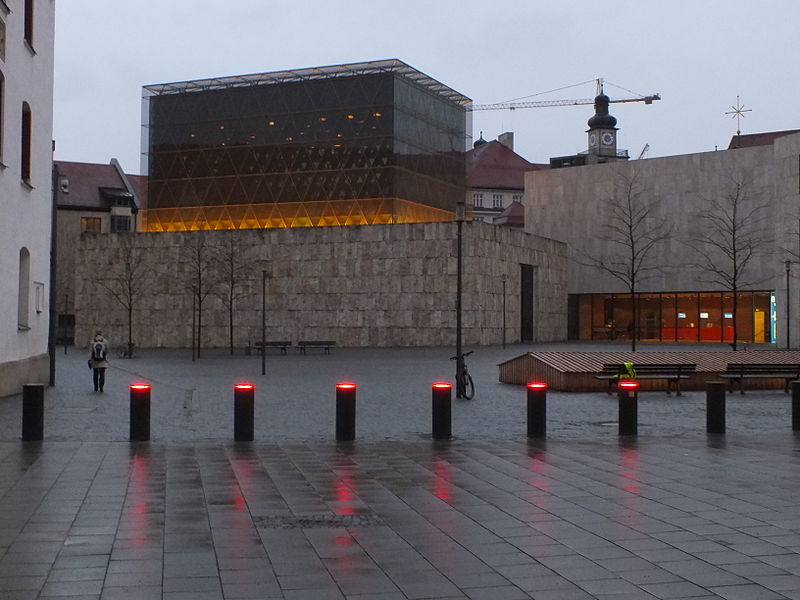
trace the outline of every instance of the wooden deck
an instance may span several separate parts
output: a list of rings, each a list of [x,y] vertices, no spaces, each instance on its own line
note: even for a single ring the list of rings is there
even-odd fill
[[[619,363],[629,361],[634,363],[697,363],[697,373],[681,383],[681,390],[703,390],[707,381],[718,380],[717,375],[725,370],[728,362],[763,363],[800,363],[800,351],[765,350],[761,351],[744,350],[736,352],[728,351],[693,351],[635,352],[625,351],[571,352],[567,351],[551,352],[529,352],[499,364],[499,380],[504,383],[524,385],[531,381],[544,381],[553,390],[575,392],[607,391],[608,383],[594,378],[601,370],[604,363]],[[745,385],[745,389],[784,389],[783,379],[766,380],[749,380]],[[667,381],[642,380],[640,390],[667,390]]]

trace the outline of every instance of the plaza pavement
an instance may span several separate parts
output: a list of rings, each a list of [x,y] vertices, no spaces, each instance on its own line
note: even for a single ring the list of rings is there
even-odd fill
[[[93,392],[84,350],[58,354],[56,387],[46,390],[45,442],[20,442],[20,397],[0,398],[0,600],[67,598],[78,600],[350,599],[354,600],[447,599],[497,600],[704,598],[753,599],[800,598],[800,438],[791,432],[789,396],[778,390],[729,395],[727,435],[705,434],[705,393],[686,391],[681,398],[654,391],[640,394],[638,437],[617,436],[615,396],[548,392],[548,440],[538,443],[525,439],[525,389],[498,383],[496,364],[535,347],[478,348],[468,361],[478,390],[473,401],[453,401],[453,441],[435,442],[430,437],[430,383],[453,378],[450,349],[335,349],[331,355],[267,355],[267,376],[261,377],[261,358],[214,351],[193,363],[187,351],[146,350],[133,360],[113,359],[104,394]],[[152,384],[152,442],[128,442],[128,384],[142,381]],[[353,443],[334,442],[334,384],[346,380],[358,383],[357,440]],[[256,384],[255,442],[232,442],[232,384],[242,380]],[[546,345],[543,349],[600,349],[596,346]]]

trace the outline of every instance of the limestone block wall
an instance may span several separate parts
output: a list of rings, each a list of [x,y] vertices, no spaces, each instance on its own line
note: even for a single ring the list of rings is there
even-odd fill
[[[229,338],[229,311],[220,296],[226,290],[218,260],[232,244],[244,268],[235,288],[239,297],[234,304],[234,345],[240,348],[261,338],[262,273],[266,273],[266,337],[270,340],[335,340],[339,346],[425,346],[454,344],[457,259],[456,222],[419,224],[258,230],[145,233],[83,237],[78,246],[75,272],[76,343],[87,343],[95,328],[103,329],[117,347],[127,341],[127,312],[108,292],[127,255],[134,253],[147,263],[142,276],[147,288],[135,301],[133,342],[139,347],[187,347],[191,345],[193,265],[191,250],[199,243],[206,248],[209,259],[203,284],[210,289],[202,305],[202,347],[227,347]],[[566,335],[566,245],[513,229],[474,222],[463,224],[463,338],[465,346],[495,344],[503,340],[503,279],[505,275],[505,341],[520,341],[520,264],[535,265],[536,338],[540,341],[563,340]]]

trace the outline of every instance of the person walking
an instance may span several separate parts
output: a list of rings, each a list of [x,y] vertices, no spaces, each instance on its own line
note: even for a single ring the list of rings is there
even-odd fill
[[[98,391],[103,392],[105,380],[105,372],[109,364],[107,359],[108,343],[102,334],[102,330],[97,330],[95,334],[94,338],[90,344],[90,354],[89,365],[93,372],[94,391]]]

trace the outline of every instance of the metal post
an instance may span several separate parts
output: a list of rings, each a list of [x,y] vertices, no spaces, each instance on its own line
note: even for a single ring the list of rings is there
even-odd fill
[[[129,437],[130,441],[150,441],[151,386],[147,384],[134,384],[130,386],[130,432]]]
[[[451,438],[451,400],[452,384],[443,382],[437,382],[432,385],[432,438],[438,440]]]
[[[790,277],[791,263],[790,259],[785,261],[786,283],[786,350],[790,349],[790,308],[791,304],[790,299]]]
[[[40,384],[24,384],[23,389],[22,428],[22,441],[39,441],[43,440],[44,400],[44,385]]]
[[[234,384],[234,441],[253,441],[254,437],[254,395],[255,385],[247,383]]]
[[[546,437],[546,398],[547,384],[539,382],[532,382],[527,384],[527,438],[542,438]]]
[[[195,290],[196,289],[192,288],[192,324],[191,339],[192,361],[193,363],[196,359],[195,353],[196,343],[196,295]]]
[[[619,435],[637,435],[638,431],[638,382],[629,380],[621,380],[618,384],[618,409]]]
[[[506,345],[506,290],[507,278],[505,274],[502,277],[502,299],[503,303],[502,310],[502,348],[505,349]]]
[[[261,340],[262,344],[261,351],[261,373],[263,377],[266,373],[266,287],[267,271],[262,269],[262,311],[261,334]]]
[[[357,386],[353,383],[340,383],[336,385],[336,441],[353,441],[355,438],[356,416],[356,392]]]
[[[459,382],[459,376],[463,370],[463,365],[464,361],[462,353],[462,284],[463,240],[464,202],[457,204],[456,211],[457,233],[457,279],[456,302],[456,382]],[[461,398],[461,391],[458,385],[456,387],[456,397]]]
[[[800,431],[800,381],[792,381],[792,431]]]
[[[726,431],[726,386],[725,382],[717,381],[709,381],[706,385],[707,425],[706,429],[707,433],[724,434]]]

